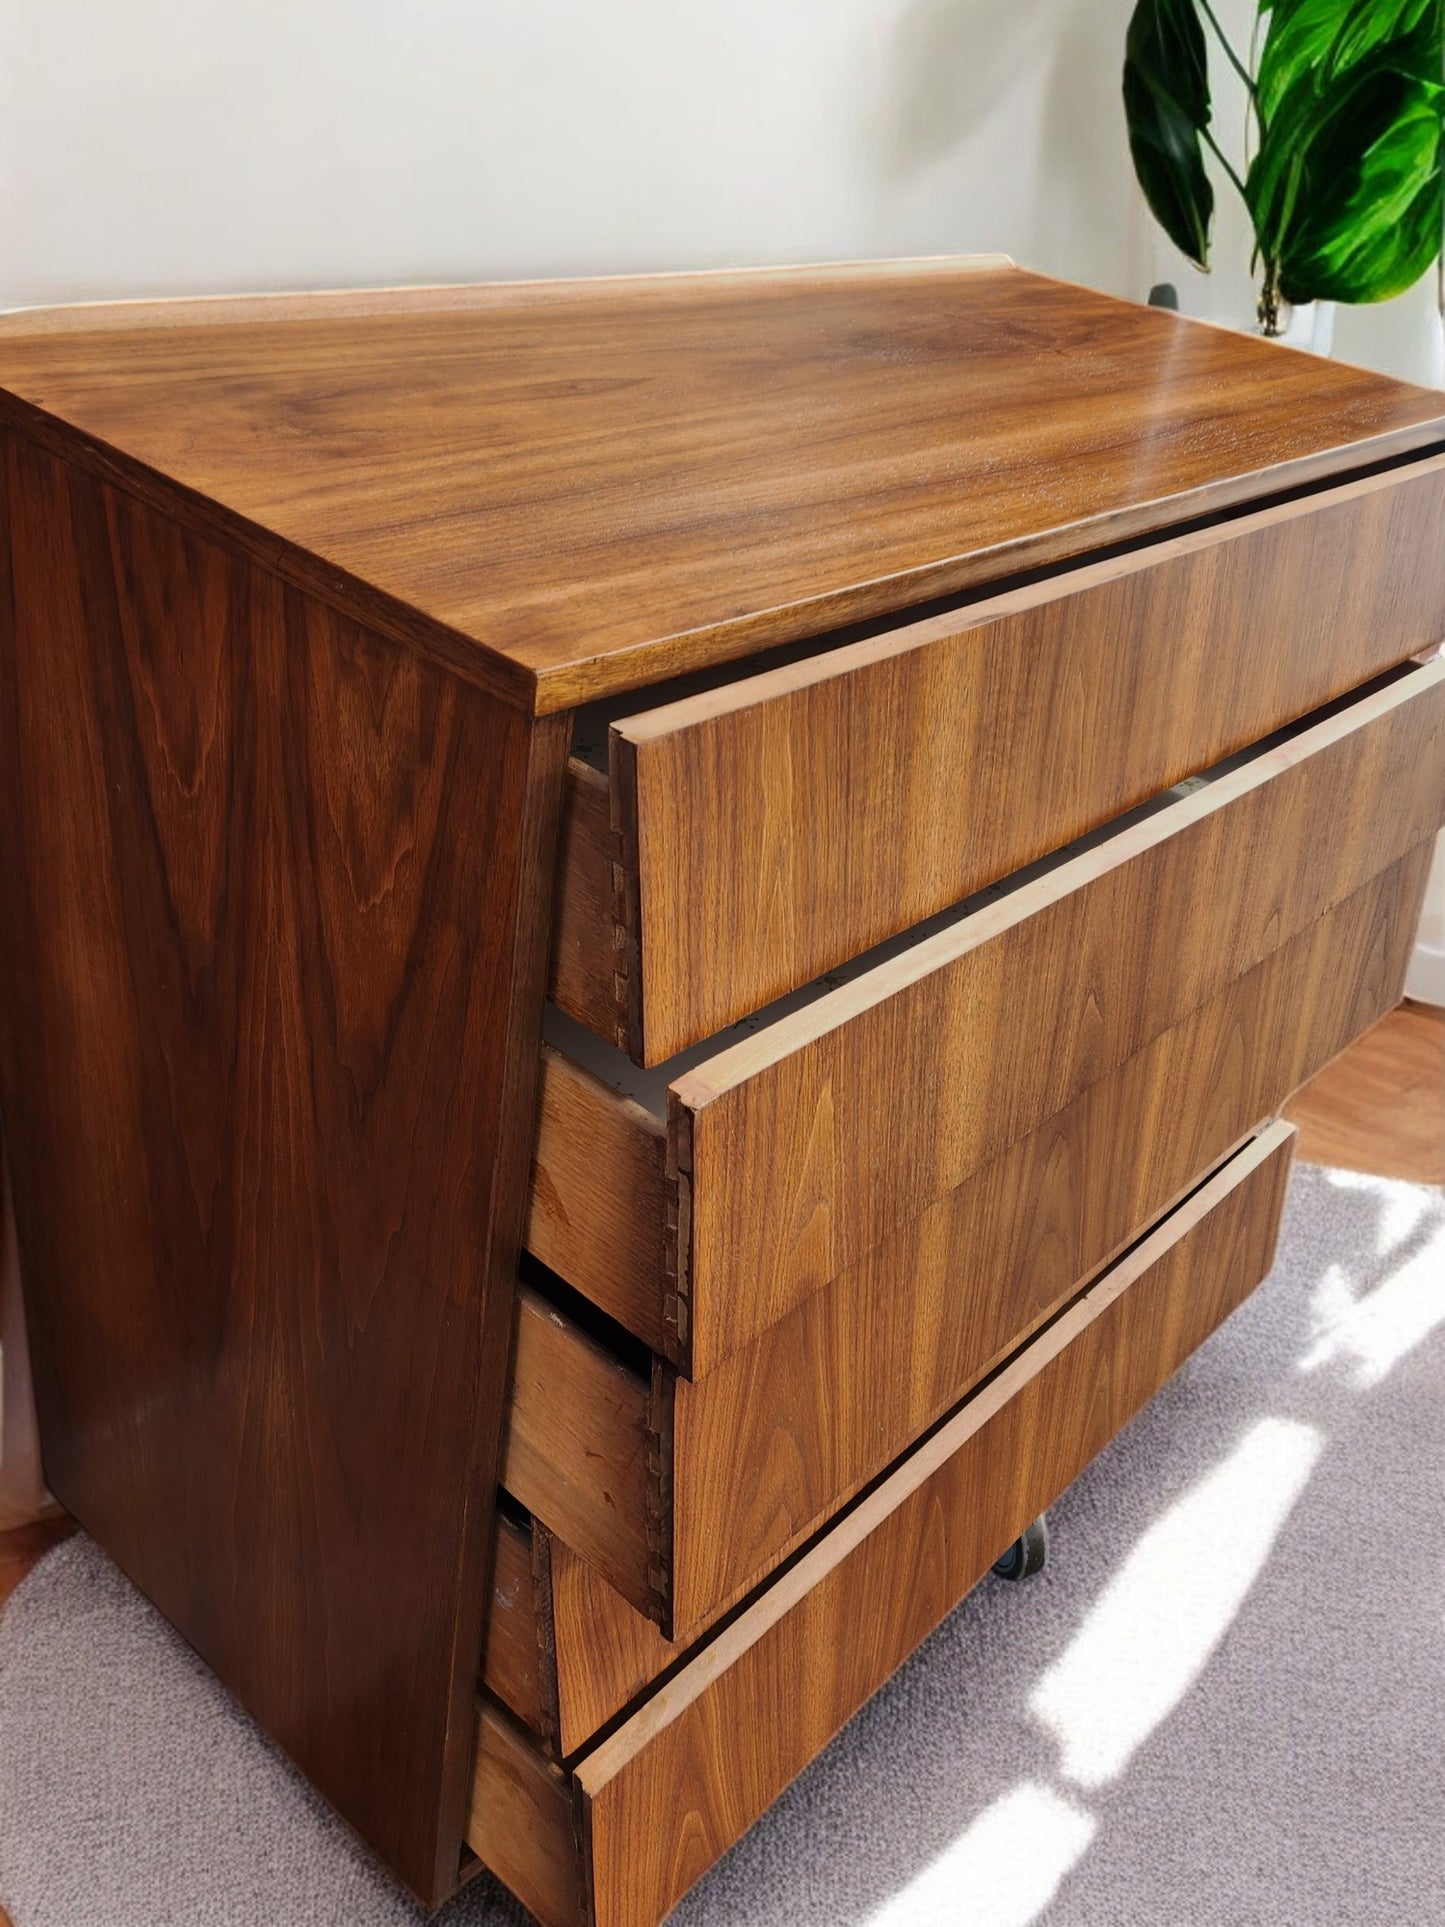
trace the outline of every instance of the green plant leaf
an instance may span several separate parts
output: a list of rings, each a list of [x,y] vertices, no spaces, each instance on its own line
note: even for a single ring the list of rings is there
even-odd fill
[[[1260,58],[1257,80],[1257,106],[1262,123],[1267,126],[1288,90],[1308,83],[1318,97],[1326,95],[1341,75],[1382,49],[1434,31],[1437,77],[1440,71],[1439,0],[1262,0],[1259,13],[1270,18]]]
[[[1194,0],[1138,0],[1126,36],[1123,92],[1130,147],[1137,178],[1149,207],[1174,244],[1201,267],[1207,266],[1214,197],[1204,165],[1200,134],[1209,124],[1211,112],[1205,38]]]
[[[1410,32],[1348,66],[1335,65],[1326,86],[1317,67],[1304,67],[1278,95],[1245,187],[1262,254],[1278,263],[1280,292],[1293,303],[1323,298],[1358,303],[1382,300],[1404,291],[1427,269],[1439,250],[1445,205],[1442,164],[1441,6],[1433,0],[1427,20],[1417,19]]]
[[[1381,131],[1360,153],[1360,128],[1348,125],[1349,106],[1343,106],[1313,144],[1310,166],[1336,178],[1333,193],[1308,196],[1280,251],[1280,292],[1293,303],[1322,298],[1360,303],[1384,300],[1406,291],[1428,268],[1440,250],[1445,201],[1441,132],[1442,87],[1395,75],[1398,90],[1393,103],[1380,82],[1351,92],[1356,99],[1367,91],[1376,96],[1373,124]]]

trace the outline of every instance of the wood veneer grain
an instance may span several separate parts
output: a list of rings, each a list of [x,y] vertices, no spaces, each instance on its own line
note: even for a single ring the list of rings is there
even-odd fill
[[[893,1459],[1263,1120],[1277,1113],[1292,1092],[1399,999],[1432,851],[1427,841],[1096,1083],[698,1381],[677,1383],[672,1450],[674,1632],[681,1643],[747,1590]],[[598,1639],[578,1665],[612,1652],[616,1641]]]
[[[640,925],[626,934],[638,957],[622,987],[632,989],[627,1047],[640,1063],[657,1064],[751,1012],[1403,661],[1445,636],[1445,575],[1418,560],[1445,551],[1445,460],[1436,458],[1184,536],[640,714],[612,726],[611,765]],[[612,1038],[618,933],[610,904],[593,929],[588,995],[574,994],[572,1014]]]
[[[526,1247],[642,1341],[660,1353],[676,1355],[677,1343],[667,1321],[668,1280],[666,1240],[669,1206],[665,1130],[661,1122],[639,1104],[616,1094],[562,1053],[543,1048],[536,1152],[531,1176]]]
[[[699,1377],[947,1191],[1433,833],[1445,817],[1445,661],[1406,674],[935,935],[682,1075],[669,1088],[669,1128],[687,1192],[678,1279],[689,1300],[692,1376]]]
[[[523,1725],[542,1736],[555,1730],[553,1669],[546,1645],[550,1607],[539,1595],[533,1568],[533,1534],[530,1522],[522,1523],[499,1511],[496,1518],[491,1593],[483,1642],[482,1683]]]
[[[661,1429],[652,1383],[638,1375],[526,1285],[517,1294],[510,1406],[500,1474],[508,1492],[578,1550],[639,1610],[657,1616],[664,1610],[654,1544],[660,1501],[657,1464]]]
[[[431,1902],[455,1887],[470,1765],[491,1522],[516,1261],[521,1235],[566,726],[526,718],[21,437],[0,435],[0,1075],[47,1473],[54,1491],[402,1879]]]
[[[1271,1263],[1288,1170],[1292,1127],[1278,1124],[1262,1135],[1136,1248],[666,1685],[576,1766],[595,1927],[652,1927],[751,1824],[978,1579],[1029,1519],[1046,1507],[1189,1354],[1256,1285]]]
[[[600,1728],[687,1651],[684,1643],[666,1638],[655,1622],[632,1607],[594,1568],[562,1541],[549,1535],[548,1555],[552,1580],[552,1604],[558,1715],[557,1746],[564,1757],[570,1757],[594,1737]]]
[[[568,1779],[496,1705],[484,1699],[478,1708],[475,1762],[467,1837],[476,1854],[546,1927],[583,1927],[587,1919],[580,1852],[574,1825],[572,1795]]]
[[[1438,394],[999,265],[941,261],[756,276],[693,276],[486,290],[368,303],[351,294],[227,310],[235,319],[170,311],[87,329],[17,321],[0,338],[0,408],[14,422],[239,546],[304,589],[519,703],[553,710],[971,586],[1445,438]]]
[[[673,1538],[680,1629],[670,1640],[561,1540],[550,1544],[550,1623],[538,1635],[552,1656],[560,1752],[572,1755],[728,1608],[920,1434],[1324,1064],[1398,1000],[1431,855],[1425,842],[961,1184],[700,1381],[676,1384],[672,1450]],[[711,1602],[695,1623],[681,1619],[689,1598]]]

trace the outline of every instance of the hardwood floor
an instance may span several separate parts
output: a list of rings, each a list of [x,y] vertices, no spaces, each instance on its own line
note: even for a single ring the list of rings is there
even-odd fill
[[[0,1610],[39,1558],[74,1531],[73,1521],[63,1513],[56,1513],[44,1519],[0,1533]],[[0,1912],[0,1927],[5,1927],[4,1916]]]
[[[1298,1156],[1311,1161],[1416,1182],[1445,1185],[1445,1009],[1409,1002],[1399,1005],[1300,1091],[1285,1112],[1299,1128]]]

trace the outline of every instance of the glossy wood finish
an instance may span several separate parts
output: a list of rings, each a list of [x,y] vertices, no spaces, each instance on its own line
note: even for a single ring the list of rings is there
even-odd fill
[[[1177,801],[676,1078],[669,1098],[672,1147],[658,1216],[656,1120],[583,1071],[545,1076],[532,1223],[564,1227],[546,1247],[551,1264],[631,1329],[699,1379],[982,1167],[1429,835],[1445,810],[1441,665],[1421,668]],[[645,1170],[646,1187],[620,1195],[615,1173]],[[941,1108],[916,1104],[918,1089],[959,1093]]]
[[[888,1463],[1260,1122],[1276,1113],[1292,1091],[1400,996],[1431,852],[1428,841],[1104,1077],[702,1379],[676,1385],[672,1457],[674,1627],[685,1633],[746,1590]]]
[[[547,1822],[526,1822],[495,1843],[515,1892],[557,1895],[543,1919],[650,1927],[752,1819],[977,1578],[1045,1495],[1067,1481],[1268,1267],[1287,1175],[1291,1127],[1274,1124],[1238,1154],[949,1420],[939,1434],[905,1458],[856,1510],[820,1537],[798,1565],[755,1597],[742,1614],[597,1747],[584,1749],[571,1776],[560,1774],[537,1736],[522,1734],[482,1702],[477,1786],[503,1768]],[[618,1677],[630,1664],[639,1689],[680,1654],[613,1596],[608,1629],[621,1643],[612,1658]],[[594,1607],[574,1621],[571,1609],[603,1583],[555,1542],[550,1551],[559,1615],[559,1658],[599,1631]],[[579,1795],[583,1820],[598,1789],[632,1837],[594,1840],[591,1870],[562,1817],[564,1793]],[[635,1783],[675,1767],[650,1829]],[[471,1838],[479,1852],[496,1803],[478,1801]],[[595,1706],[589,1734],[608,1715]],[[592,1891],[593,1869],[611,1889]]]
[[[0,384],[9,418],[238,544],[311,593],[524,705],[553,710],[962,589],[1445,438],[1440,395],[990,262],[934,261],[833,270],[504,287],[366,301],[350,295],[94,314],[91,327],[16,316],[0,337]]]
[[[1189,1354],[1269,1270],[1289,1162],[1291,1128],[1277,1124],[1255,1141],[1101,1280],[617,1731],[577,1763],[594,1927],[652,1927],[743,1832],[982,1575],[1029,1519],[1049,1504]]]
[[[1432,848],[1427,840],[1104,1077],[699,1381],[674,1385],[669,1474],[676,1597],[711,1602],[670,1639],[563,1543],[550,1549],[548,1596],[533,1641],[548,1652],[562,1753],[574,1752],[706,1627],[913,1441],[1307,1080],[1399,999]]]
[[[1296,1096],[1287,1113],[1299,1130],[1299,1155],[1314,1162],[1419,1183],[1445,1186],[1445,1008],[1408,1002],[1389,1014]]]
[[[926,762],[910,720],[924,703],[1032,744],[1048,732],[1048,677],[1079,683],[1101,630],[1130,637],[1058,821],[1093,821],[1164,776],[1399,653],[1433,620],[1427,567],[1382,588],[1397,547],[1431,550],[1430,508],[1407,544],[1382,504],[1425,501],[1445,434],[1440,397],[983,262],[146,308],[0,323],[0,898],[0,1096],[13,1142],[42,1410],[55,1488],[388,1863],[430,1902],[456,1885],[465,1832],[549,1921],[658,1906],[903,1648],[973,1555],[919,1563],[925,1539],[875,1540],[874,1492],[688,1661],[661,1633],[713,1617],[1189,1180],[1184,1171],[1390,986],[1419,844],[1442,811],[1438,677],[1375,706],[1109,842],[679,1078],[666,1122],[613,1100],[540,1047],[542,993],[637,1050],[667,927],[676,1036],[738,990],[689,984],[675,919],[713,912],[649,845],[669,809],[740,795],[749,757],[805,759],[856,707],[861,761],[930,774],[868,884],[841,906],[765,823],[763,858],[819,897],[820,936],[761,916],[754,979],[956,888],[918,825],[966,804]],[[977,1466],[964,1535],[999,1528],[1166,1370],[1168,1320],[1115,1330],[1112,1369],[1088,1357],[1103,1285],[1029,1347],[1066,1390]],[[1146,629],[1179,630],[1193,664],[1212,591],[1226,645],[1244,588],[1268,580],[1320,631],[1293,665],[1244,637],[1234,672],[1194,684],[1187,727],[1150,707]],[[778,643],[824,638],[810,668],[765,685],[782,737],[750,692],[704,699],[671,766],[635,692]],[[1030,592],[1064,620],[1050,648],[1012,606],[971,621],[963,603],[1090,555],[1100,580]],[[571,705],[596,695],[628,715],[609,782],[567,756]],[[949,597],[936,655],[894,635],[855,661],[837,629]],[[559,1291],[569,1317],[515,1292],[524,1213],[533,1243],[642,1345]],[[1288,498],[1387,461],[1412,472],[1367,486],[1334,538]],[[1132,1128],[1137,1106],[1160,1109],[1158,1153],[1106,1177],[1087,1146]],[[1181,529],[1269,503],[1254,572],[1205,566],[1245,537]],[[1001,779],[980,801],[1043,845],[1066,832]],[[999,1239],[997,1302],[945,1289],[976,1243]],[[664,1663],[680,1672],[592,1752],[596,1732]],[[742,1741],[742,1770],[692,1753],[695,1729]],[[505,1417],[506,1475],[534,1511],[533,1530],[493,1495]],[[783,1620],[824,1633],[769,1675]],[[1150,540],[1161,577],[1100,550]],[[1208,1322],[1218,1289],[1201,1271],[1187,1317]],[[528,1733],[583,1758],[569,1783]],[[887,1265],[908,1322],[880,1328]],[[1248,1238],[1266,1237],[1275,1191],[1263,1187]],[[1329,579],[1345,640],[1317,622]],[[1168,1108],[1207,1079],[1207,1115]],[[746,1718],[707,1726],[733,1689]],[[839,1571],[877,1555],[848,1599]],[[1109,738],[1108,701],[1141,733]],[[814,825],[850,834],[835,798]]]
[[[593,970],[563,1005],[610,1041],[616,1036],[615,985],[626,1004],[628,1051],[654,1065],[1326,702],[1445,637],[1445,581],[1417,558],[1445,551],[1445,460],[1437,458],[1101,562],[947,615],[834,650],[614,723],[610,740],[614,814],[623,831],[625,928],[610,915],[592,933]]]
[[[65,1504],[406,1883],[432,1901],[455,1886],[470,1763],[509,1319],[523,1208],[566,726],[541,726],[29,443],[4,435],[0,555],[0,1073],[48,1478]]]
[[[679,1287],[690,1300],[691,1371],[699,1377],[915,1215],[1435,831],[1445,817],[1445,661],[1416,669],[1138,822],[685,1073],[669,1087],[669,1124],[682,1191]],[[919,1105],[920,1091],[947,1100]]]

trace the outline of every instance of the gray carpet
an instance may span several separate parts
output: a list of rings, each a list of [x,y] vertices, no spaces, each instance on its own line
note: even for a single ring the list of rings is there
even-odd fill
[[[673,1916],[680,1927],[815,1927],[844,1922],[1132,1927],[1349,1927],[1445,1921],[1445,1194],[1300,1167],[1273,1277],[1053,1509],[1050,1567],[1023,1587],[987,1580]],[[78,1540],[43,1560],[0,1619],[0,1897],[19,1927],[411,1926],[420,1919],[89,1542]],[[484,1882],[438,1916],[444,1927],[520,1922],[520,1911]]]

